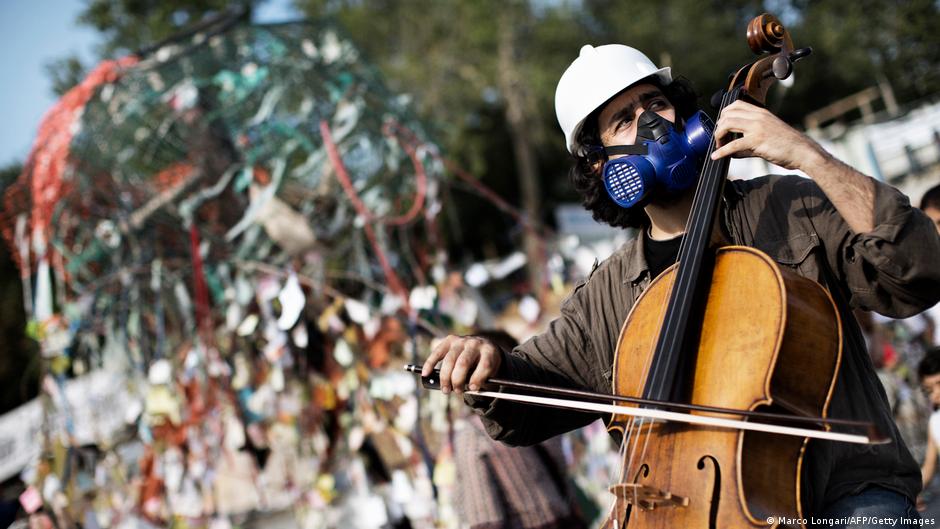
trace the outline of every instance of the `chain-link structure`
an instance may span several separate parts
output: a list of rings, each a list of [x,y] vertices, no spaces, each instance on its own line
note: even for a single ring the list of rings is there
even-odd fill
[[[56,128],[55,140],[69,139],[66,150],[53,151],[50,138],[40,136],[21,179],[7,192],[4,233],[22,263],[36,272],[43,260],[51,265],[57,311],[76,308],[74,323],[84,326],[108,325],[135,333],[144,357],[162,356],[173,337],[192,335],[201,318],[221,323],[227,306],[250,303],[236,294],[247,264],[262,262],[273,267],[289,267],[346,292],[370,283],[396,288],[412,283],[413,271],[401,252],[433,235],[433,216],[426,211],[444,171],[408,108],[407,98],[390,93],[376,73],[339,29],[327,23],[296,23],[262,26],[222,19],[197,32],[163,44],[140,57],[127,58],[82,85],[83,98],[72,96],[71,113],[50,112],[43,126]],[[16,231],[16,219],[28,219],[28,229]],[[189,290],[195,295],[195,310],[187,310]],[[24,255],[24,236],[31,251]]]

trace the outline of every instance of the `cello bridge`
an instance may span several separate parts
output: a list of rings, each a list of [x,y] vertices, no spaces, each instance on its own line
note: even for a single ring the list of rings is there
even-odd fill
[[[621,483],[623,484],[612,485],[609,489],[617,498],[628,504],[632,504],[644,510],[651,510],[661,507],[683,507],[688,506],[690,498],[673,495],[672,493],[644,485],[633,483]]]

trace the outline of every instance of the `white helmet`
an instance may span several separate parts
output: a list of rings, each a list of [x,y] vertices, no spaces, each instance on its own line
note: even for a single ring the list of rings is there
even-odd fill
[[[565,135],[566,145],[570,153],[575,154],[581,147],[575,139],[588,115],[618,93],[641,80],[656,75],[664,85],[672,81],[670,67],[659,68],[643,53],[631,47],[617,44],[594,47],[588,44],[582,47],[578,58],[574,60],[559,80],[555,95],[555,108],[558,121]]]

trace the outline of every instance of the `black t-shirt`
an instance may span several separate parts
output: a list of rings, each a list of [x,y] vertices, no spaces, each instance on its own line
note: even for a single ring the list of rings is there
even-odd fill
[[[647,234],[644,243],[644,255],[652,278],[656,277],[677,260],[680,246],[683,239],[683,235],[677,236],[671,239],[658,241],[651,239]]]

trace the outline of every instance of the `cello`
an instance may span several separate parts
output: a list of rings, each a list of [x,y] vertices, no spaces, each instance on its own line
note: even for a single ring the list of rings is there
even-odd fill
[[[712,162],[713,140],[700,176],[677,263],[658,276],[633,306],[621,329],[614,360],[613,397],[572,390],[551,390],[566,397],[614,402],[610,404],[577,402],[491,391],[493,385],[547,393],[551,388],[491,379],[486,390],[466,394],[611,413],[608,429],[621,437],[621,469],[618,482],[610,487],[614,500],[605,528],[726,528],[803,526],[805,513],[801,479],[805,453],[811,438],[864,443],[882,442],[869,424],[827,419],[827,411],[842,357],[841,324],[836,306],[823,286],[781,268],[760,250],[741,246],[714,247],[714,233],[729,163],[727,157]],[[809,54],[809,49],[795,50],[790,37],[778,19],[765,13],[750,22],[747,33],[749,47],[762,57],[736,71],[719,107],[719,112],[739,98],[762,106],[771,83],[790,76],[793,62]],[[851,435],[832,431],[833,425],[868,427],[868,435]],[[435,388],[435,374],[422,380],[426,387]],[[811,423],[815,429],[784,425],[788,423]]]
[[[730,161],[726,157],[713,162],[707,155],[695,196],[678,262],[658,276],[637,301],[621,329],[614,365],[614,394],[639,394],[650,400],[686,400],[692,404],[825,418],[841,360],[841,326],[838,311],[828,292],[821,285],[780,267],[760,250],[739,246],[709,248]],[[616,499],[607,526],[616,528],[719,527],[726,528],[778,526],[787,521],[801,525],[805,515],[801,492],[802,467],[809,439],[763,432],[722,430],[613,415],[608,428],[623,432],[621,482],[611,487]],[[751,50],[766,55],[735,72],[718,112],[740,98],[763,106],[770,84],[790,75],[793,62],[808,54],[809,50],[794,50],[789,34],[777,18],[766,13],[750,21],[746,35]]]

